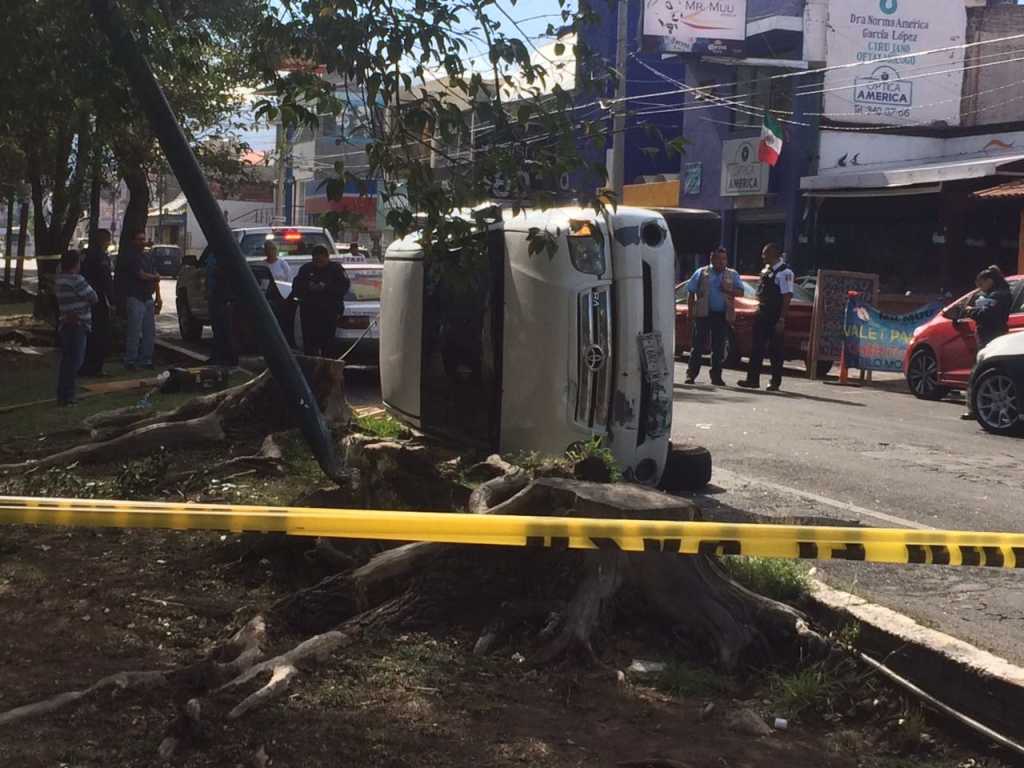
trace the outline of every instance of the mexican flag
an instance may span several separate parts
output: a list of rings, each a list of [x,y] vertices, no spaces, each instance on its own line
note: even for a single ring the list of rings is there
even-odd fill
[[[758,154],[759,161],[774,167],[777,163],[783,147],[783,130],[781,124],[773,116],[766,114],[763,122]]]

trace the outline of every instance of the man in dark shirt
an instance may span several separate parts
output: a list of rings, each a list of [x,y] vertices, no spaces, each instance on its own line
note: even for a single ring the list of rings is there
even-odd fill
[[[158,289],[160,278],[155,269],[150,252],[146,250],[146,236],[143,230],[134,235],[128,251],[119,261],[119,268],[124,270],[123,281],[126,324],[126,349],[124,363],[129,370],[139,367],[152,368],[155,336],[155,314],[160,311],[161,301]]]
[[[98,229],[89,245],[81,266],[81,274],[97,294],[98,300],[92,307],[92,328],[88,335],[84,361],[78,373],[84,377],[99,377],[104,375],[103,366],[111,344],[110,310],[113,300],[113,290],[110,260],[107,251],[111,241],[111,232],[106,229]]]
[[[350,287],[350,282],[344,269],[340,264],[330,262],[327,247],[318,244],[312,250],[313,261],[301,267],[293,284],[293,294],[300,303],[300,316],[303,339],[303,353],[308,356],[328,356],[334,339],[339,318],[344,312],[344,298]]]

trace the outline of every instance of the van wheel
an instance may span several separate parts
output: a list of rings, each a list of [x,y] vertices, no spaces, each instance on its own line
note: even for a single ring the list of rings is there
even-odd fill
[[[659,486],[662,490],[670,492],[695,491],[702,489],[710,483],[712,475],[712,458],[710,452],[704,447],[691,445],[681,446],[670,443],[664,471]]]
[[[177,297],[176,302],[179,329],[179,333],[182,340],[188,342],[195,342],[201,340],[203,329],[203,323],[196,318],[191,311],[186,293]]]

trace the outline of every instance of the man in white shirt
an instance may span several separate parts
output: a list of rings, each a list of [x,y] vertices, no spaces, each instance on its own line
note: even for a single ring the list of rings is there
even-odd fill
[[[289,263],[279,258],[277,244],[271,240],[267,240],[264,245],[265,262],[270,270],[272,276],[275,281],[289,283],[293,281],[293,273]]]
[[[758,389],[762,363],[767,348],[771,361],[771,383],[766,390],[774,392],[780,390],[784,364],[784,339],[786,316],[793,295],[794,285],[794,273],[789,269],[781,255],[777,245],[769,242],[762,251],[763,268],[757,292],[759,304],[753,327],[752,351],[747,378],[738,382],[738,386],[750,389]]]

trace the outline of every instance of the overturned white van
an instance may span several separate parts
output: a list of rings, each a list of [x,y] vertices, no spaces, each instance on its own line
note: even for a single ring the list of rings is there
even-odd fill
[[[674,348],[674,249],[663,216],[648,210],[622,207],[603,213],[581,208],[559,208],[542,211],[476,211],[473,244],[456,250],[423,249],[419,233],[390,245],[385,257],[382,303],[380,365],[383,402],[393,415],[425,433],[496,452],[535,451],[557,456],[576,443],[601,435],[630,481],[654,485],[661,480],[669,455],[673,389],[671,352]],[[531,232],[547,238],[551,248],[531,250]]]

